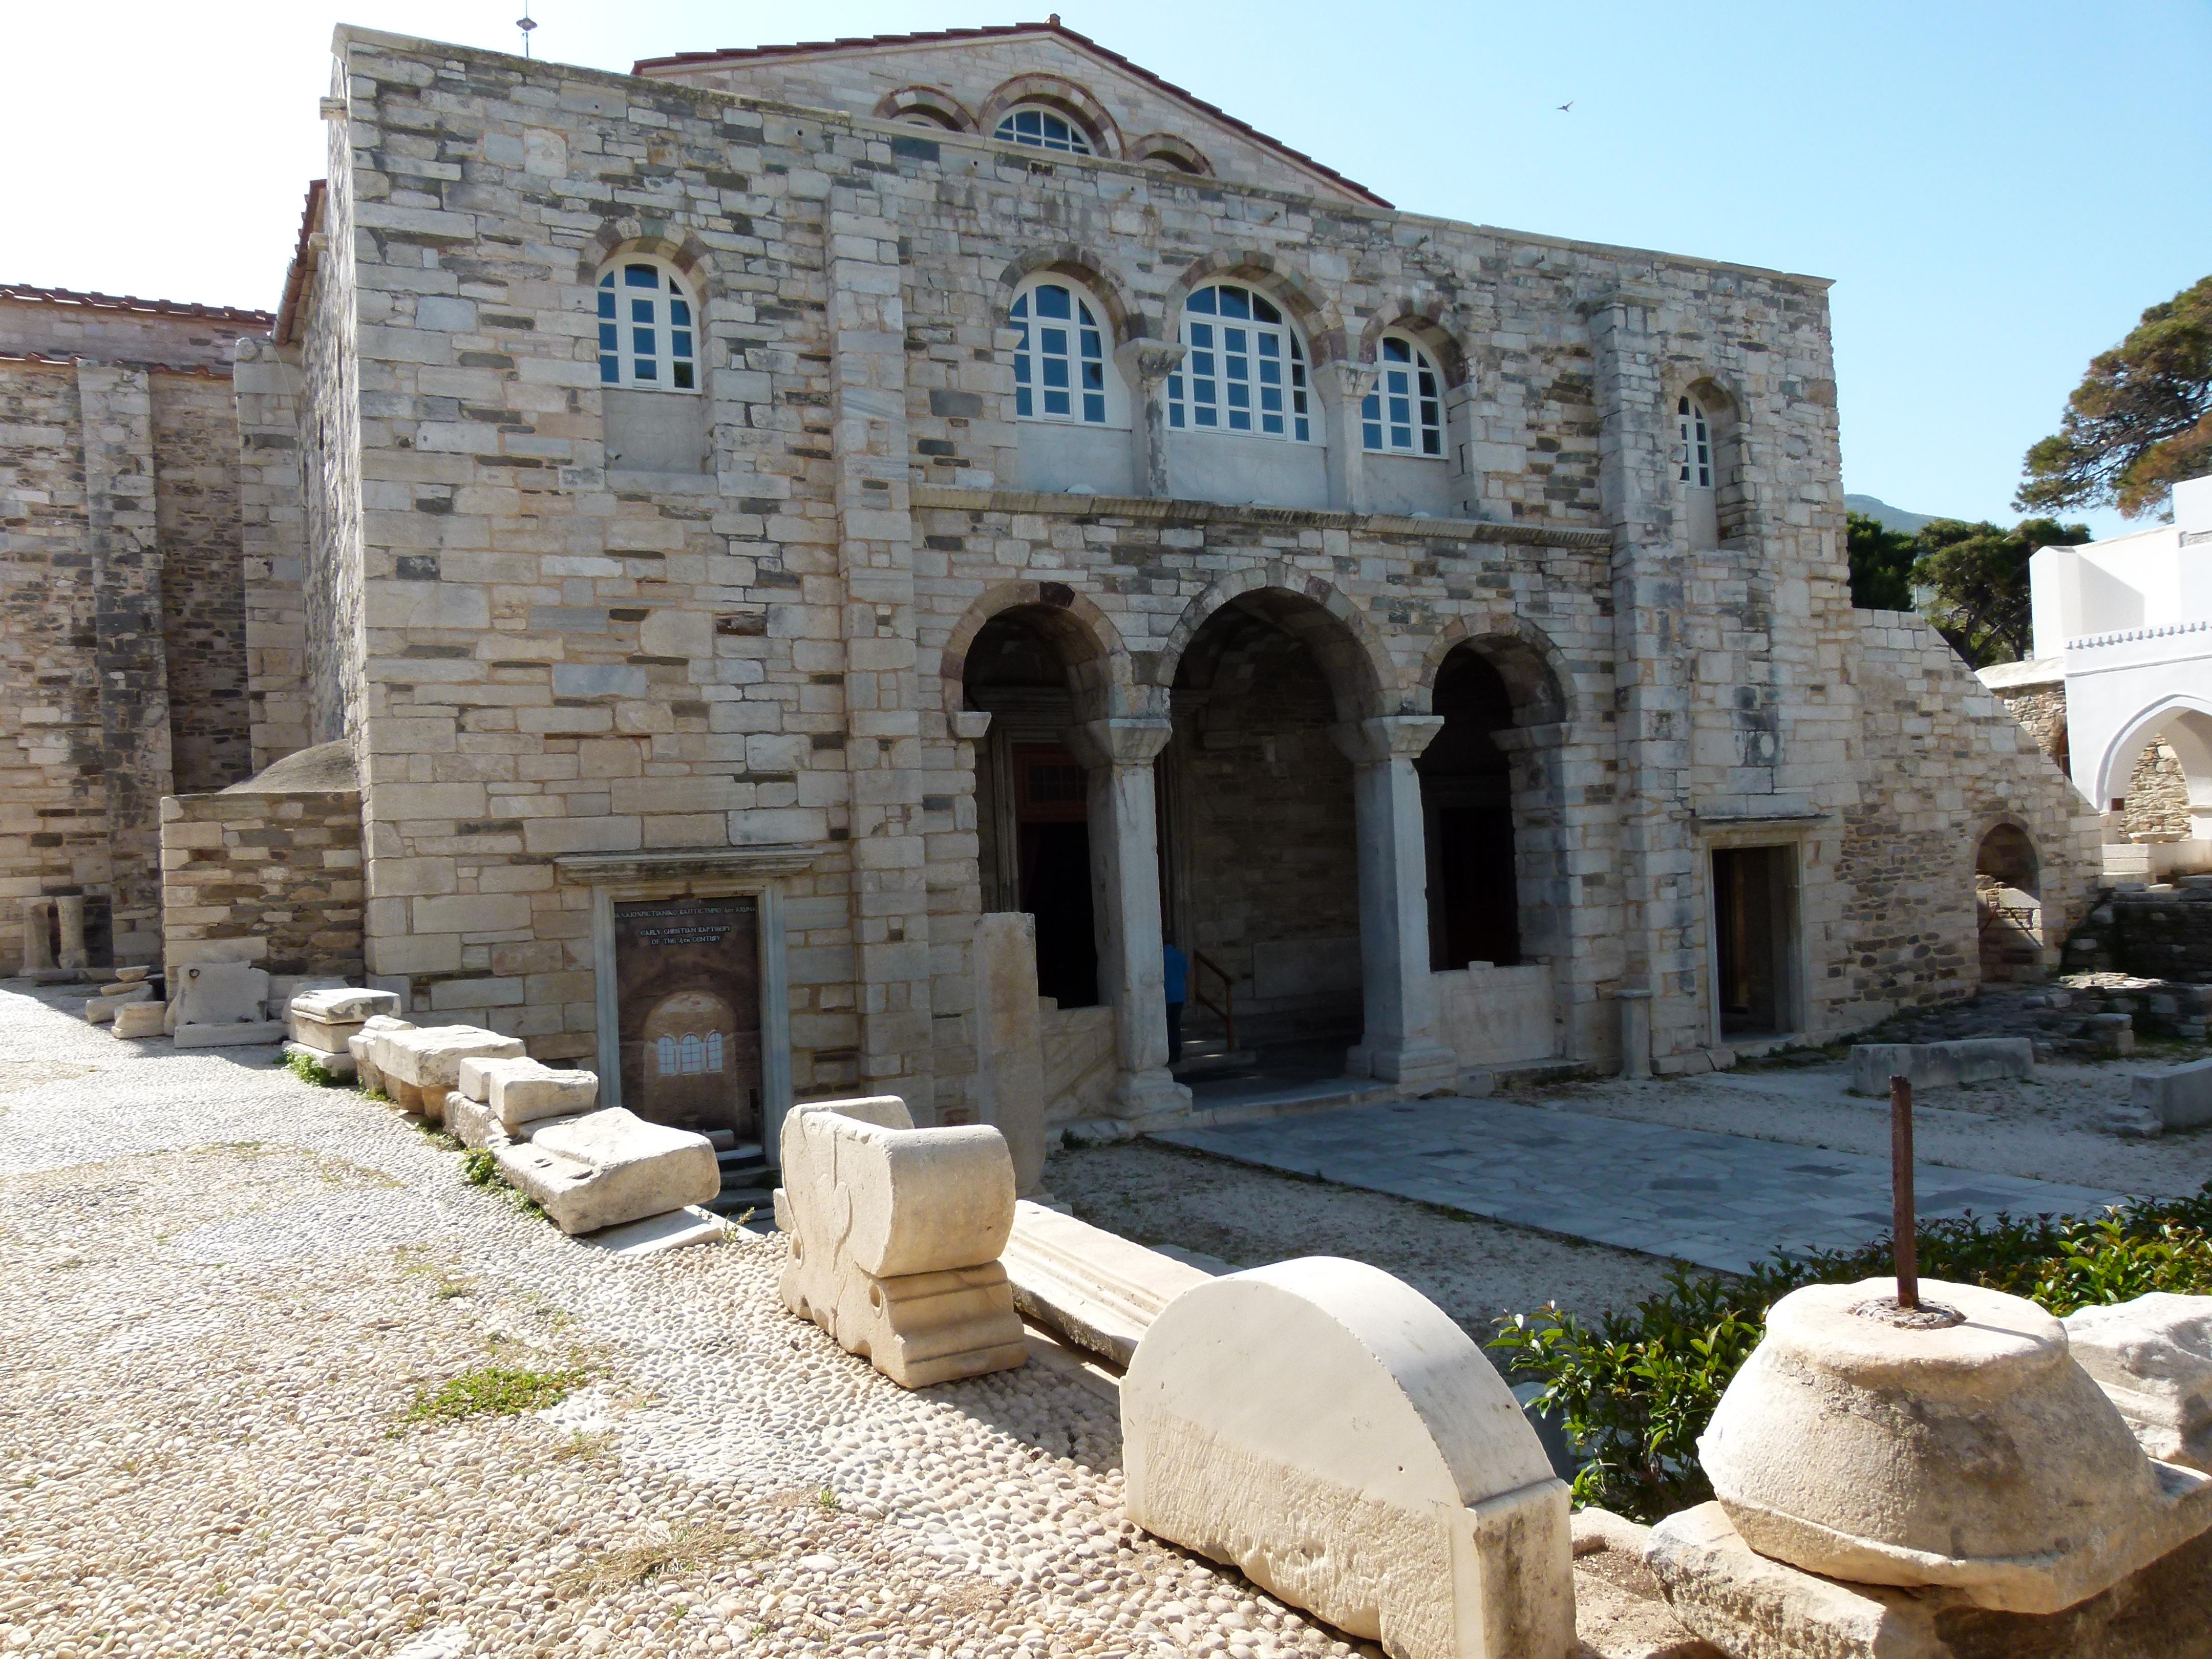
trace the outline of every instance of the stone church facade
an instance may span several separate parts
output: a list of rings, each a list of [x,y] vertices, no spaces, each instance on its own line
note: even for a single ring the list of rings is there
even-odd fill
[[[1164,939],[1191,955],[1194,996],[1237,1018],[1239,1044],[1335,1041],[1352,1073],[1421,1092],[1479,1065],[1546,1060],[1701,1070],[1747,1044],[1837,1034],[1977,983],[1976,850],[1998,828],[2033,846],[2052,947],[2089,896],[2097,835],[2060,775],[1920,620],[1850,606],[1826,283],[1807,277],[1411,215],[1055,23],[647,61],[628,77],[343,28],[325,113],[331,152],[274,319],[232,336],[236,579],[251,766],[337,743],[359,783],[362,967],[423,1012],[493,1025],[611,1073],[694,1049],[750,1065],[756,1129],[794,1097],[891,1091],[947,1121],[978,1109],[972,935],[985,910],[1032,912],[1060,1109],[1140,1117],[1178,1109],[1161,992]],[[631,952],[705,950],[742,944],[714,985],[632,1006]],[[107,878],[21,848],[30,820],[11,784],[0,827],[0,894]],[[33,537],[10,495],[7,673],[54,674],[20,642],[52,623],[18,575]],[[26,387],[48,368],[8,360],[9,489],[27,475]],[[235,948],[214,888],[196,893],[192,951]],[[8,714],[0,767],[57,741]],[[80,661],[66,721],[94,730]],[[179,773],[171,794],[231,780]]]

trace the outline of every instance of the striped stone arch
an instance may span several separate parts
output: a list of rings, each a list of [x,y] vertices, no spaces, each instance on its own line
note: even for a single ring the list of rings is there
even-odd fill
[[[1272,253],[1258,250],[1234,250],[1206,254],[1193,263],[1164,296],[1164,339],[1179,338],[1179,321],[1186,299],[1194,290],[1217,281],[1249,281],[1283,299],[1305,335],[1316,366],[1340,360],[1348,354],[1348,338],[1343,316],[1334,301],[1307,274]]]
[[[1436,678],[1446,659],[1463,643],[1497,647],[1484,652],[1515,696],[1516,725],[1525,726],[1566,723],[1573,719],[1576,707],[1571,672],[1563,654],[1541,629],[1513,613],[1493,611],[1453,617],[1430,641],[1424,653],[1413,692],[1415,713],[1431,713]]]
[[[1372,365],[1378,356],[1382,334],[1395,328],[1423,343],[1435,356],[1448,388],[1467,384],[1472,368],[1459,335],[1449,320],[1452,308],[1439,296],[1433,294],[1389,296],[1364,321],[1352,354],[1361,364]]]
[[[587,289],[596,284],[604,265],[619,255],[640,253],[665,258],[693,284],[702,303],[720,296],[709,250],[689,232],[672,238],[666,222],[637,216],[604,222],[579,258],[578,279]]]
[[[1285,564],[1273,562],[1224,575],[1188,604],[1157,653],[1147,659],[1148,679],[1161,689],[1172,687],[1186,650],[1203,626],[1225,606],[1240,601],[1262,612],[1304,641],[1329,681],[1340,720],[1349,720],[1410,712],[1411,697],[1399,665],[1370,614],[1326,580]]]
[[[1147,700],[1135,685],[1131,656],[1112,617],[1085,594],[1062,581],[1025,580],[1001,582],[979,595],[955,624],[941,648],[938,672],[943,707],[949,713],[966,707],[965,674],[969,651],[983,629],[994,618],[1011,611],[1023,611],[1053,641],[1066,665],[1079,719],[1085,720],[1132,714]]]
[[[1058,272],[1072,276],[1096,294],[1109,313],[1115,344],[1149,336],[1152,327],[1127,283],[1111,262],[1091,248],[1071,243],[1035,248],[1010,261],[999,276],[1000,289],[994,315],[1002,318],[1021,283],[1040,273]]]

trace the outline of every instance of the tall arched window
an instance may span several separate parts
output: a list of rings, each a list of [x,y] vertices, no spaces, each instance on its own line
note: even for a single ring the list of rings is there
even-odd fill
[[[656,1060],[658,1074],[663,1076],[672,1076],[678,1074],[678,1052],[676,1039],[672,1036],[664,1035],[658,1039],[656,1044]]]
[[[705,1054],[704,1068],[706,1072],[720,1073],[724,1068],[724,1037],[722,1033],[715,1031],[708,1034],[705,1040]]]
[[[1678,459],[1680,482],[1697,489],[1709,489],[1713,487],[1713,450],[1711,418],[1703,403],[1686,393],[1678,402]]]
[[[699,390],[694,297],[682,277],[659,258],[633,254],[613,262],[603,271],[597,288],[600,378],[603,386],[681,391]]]
[[[1118,380],[1109,369],[1103,307],[1084,289],[1061,277],[1035,278],[1019,290],[1010,311],[1010,324],[1020,335],[1015,353],[1016,411],[1023,418],[1099,425],[1115,423],[1121,414]]]
[[[1169,417],[1170,427],[1248,434],[1306,442],[1313,441],[1313,416],[1306,353],[1298,334],[1276,306],[1262,294],[1242,285],[1224,283],[1197,289],[1185,301],[1182,339],[1189,349],[1179,372],[1169,376]]]
[[[703,1070],[704,1044],[696,1034],[686,1033],[679,1039],[680,1071],[682,1074],[693,1075],[700,1073]]]
[[[1413,454],[1441,459],[1443,455],[1442,380],[1431,358],[1408,337],[1385,334],[1377,350],[1377,381],[1363,403],[1363,443],[1369,452]]]
[[[1009,111],[998,123],[994,135],[997,139],[1030,147],[1086,155],[1093,151],[1085,133],[1064,116],[1050,109],[1035,106],[1021,106]]]

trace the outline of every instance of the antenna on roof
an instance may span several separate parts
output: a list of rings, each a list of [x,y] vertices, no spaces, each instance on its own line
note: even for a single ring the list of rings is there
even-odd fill
[[[531,34],[538,25],[529,15],[529,0],[525,0],[524,15],[517,20],[515,25],[520,32],[526,58],[532,57],[531,42]]]

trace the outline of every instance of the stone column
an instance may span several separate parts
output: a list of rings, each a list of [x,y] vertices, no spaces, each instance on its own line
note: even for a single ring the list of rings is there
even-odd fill
[[[1114,1006],[1120,1072],[1115,1094],[1121,1115],[1134,1118],[1188,1110],[1189,1092],[1172,1079],[1168,1065],[1153,763],[1171,736],[1171,722],[1164,716],[1104,719],[1077,726],[1071,733],[1077,752],[1089,769],[1089,820],[1097,914],[1108,921],[1100,952],[1099,981]]]
[[[1354,765],[1364,1024],[1363,1041],[1347,1054],[1347,1072],[1419,1088],[1449,1085],[1458,1078],[1457,1057],[1437,1040],[1429,940],[1425,828],[1419,781],[1413,763],[1444,725],[1439,715],[1380,717],[1334,726],[1330,735]]]
[[[86,939],[86,900],[82,895],[59,896],[54,901],[59,926],[58,968],[80,975],[88,966],[88,953]]]
[[[975,988],[976,1113],[979,1121],[1000,1129],[1014,1162],[1017,1197],[1033,1198],[1042,1190],[1045,1152],[1044,1067],[1036,960],[1036,918],[1024,913],[984,914],[977,921],[973,944]]]
[[[1650,990],[1644,988],[1626,988],[1616,994],[1620,1014],[1621,1076],[1627,1080],[1647,1080],[1652,1076],[1651,1051]]]
[[[1364,453],[1360,425],[1363,400],[1373,385],[1378,370],[1374,363],[1340,360],[1319,366],[1315,372],[1317,395],[1322,403],[1328,441],[1327,456],[1330,507],[1362,513],[1369,510],[1364,470]]]
[[[1134,338],[1116,348],[1115,358],[1132,400],[1132,445],[1133,474],[1139,495],[1164,499],[1171,494],[1167,465],[1165,407],[1160,391],[1169,375],[1180,366],[1188,349],[1184,344]]]
[[[49,898],[35,897],[24,900],[21,910],[22,934],[22,957],[21,971],[25,977],[35,980],[53,978],[55,968],[52,934],[54,901]]]

